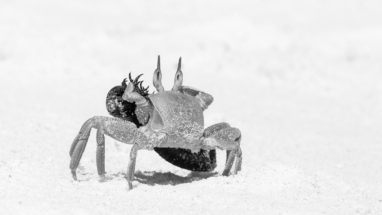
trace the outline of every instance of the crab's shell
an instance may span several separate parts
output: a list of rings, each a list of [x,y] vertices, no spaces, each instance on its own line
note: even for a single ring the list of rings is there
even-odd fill
[[[152,117],[147,126],[150,129],[155,131],[160,130],[165,131],[169,137],[166,143],[160,148],[153,148],[162,158],[176,166],[193,171],[212,171],[216,166],[216,150],[200,150],[194,153],[190,150],[194,149],[194,145],[202,135],[204,124],[203,110],[197,100],[192,96],[177,92],[169,91],[164,91],[148,96],[153,106]]]
[[[200,141],[200,137],[203,135],[204,123],[203,111],[198,102],[194,97],[177,92],[169,91],[164,91],[148,96],[153,106],[153,107],[149,122],[146,126],[149,130],[163,132],[167,134],[167,141],[161,145],[161,147],[182,148],[198,151],[197,145]]]
[[[197,152],[192,152],[187,146],[192,146],[192,143],[186,141],[194,138],[186,138],[190,132],[183,132],[188,130],[193,132],[192,128],[196,128],[193,133],[195,137],[201,135],[203,131],[204,121],[203,113],[200,105],[193,96],[171,91],[165,91],[154,94],[148,96],[153,108],[149,122],[146,125],[148,129],[155,130],[162,130],[166,129],[170,137],[170,141],[160,148],[154,148],[154,151],[158,153],[161,157],[170,163],[181,168],[193,171],[213,171],[216,166],[216,150],[204,150],[202,149]],[[128,108],[131,108],[127,102],[123,101],[122,97],[125,87],[123,86],[116,86],[109,91],[106,101],[107,110],[113,116],[133,122],[140,128],[140,125],[135,114],[132,115],[127,112]],[[119,107],[116,112],[112,107]],[[124,114],[130,117],[122,117]],[[183,130],[182,136],[179,132]]]

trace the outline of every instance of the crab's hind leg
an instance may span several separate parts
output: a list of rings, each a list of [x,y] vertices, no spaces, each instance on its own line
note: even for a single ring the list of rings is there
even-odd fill
[[[224,168],[223,174],[224,176],[228,176],[233,164],[234,160],[236,160],[233,172],[234,175],[238,173],[237,172],[241,170],[242,158],[242,154],[240,146],[241,136],[234,140],[238,145],[236,149],[232,150],[227,150],[227,156],[225,170]]]
[[[229,173],[232,167],[233,163],[236,157],[236,161],[233,173],[234,174],[241,170],[242,156],[240,145],[241,137],[241,133],[239,129],[230,127],[228,123],[219,123],[205,129],[203,143],[206,148],[218,148],[223,150],[227,150],[227,155],[226,164],[223,173],[224,176],[228,176]]]
[[[225,122],[220,122],[222,123],[218,123],[210,126],[205,129],[204,132],[203,137],[208,137],[214,134],[218,131],[226,128],[230,128],[230,126],[229,124]],[[228,160],[231,150],[227,150],[226,153],[226,161]]]

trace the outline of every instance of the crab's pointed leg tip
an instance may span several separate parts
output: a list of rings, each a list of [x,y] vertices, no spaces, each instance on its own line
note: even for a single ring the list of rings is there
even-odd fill
[[[72,176],[75,181],[77,181],[76,171],[75,170],[71,170]]]
[[[104,175],[106,174],[102,174],[98,176],[100,177],[99,180],[101,183],[103,182],[106,182],[107,180],[106,176]]]
[[[131,182],[128,182],[128,189],[130,192],[133,188],[133,186]]]

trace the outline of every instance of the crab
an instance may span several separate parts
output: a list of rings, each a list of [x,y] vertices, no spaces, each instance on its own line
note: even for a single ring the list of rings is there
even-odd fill
[[[212,125],[204,129],[204,119],[203,112],[213,101],[213,96],[192,87],[182,86],[183,76],[181,69],[181,58],[180,58],[174,80],[174,85],[170,91],[166,91],[161,83],[162,75],[160,67],[160,56],[158,56],[157,66],[153,78],[153,84],[158,92],[149,95],[145,93],[147,89],[142,87],[142,82],[138,82],[139,76],[135,80],[131,79],[127,86],[124,80],[124,91],[122,97],[127,108],[124,117],[114,117],[95,116],[89,119],[83,124],[70,149],[70,167],[73,179],[77,180],[76,171],[89,138],[92,128],[97,130],[96,138],[97,142],[96,157],[97,171],[101,179],[105,179],[105,135],[123,143],[132,145],[126,176],[129,190],[133,189],[132,182],[134,178],[134,174],[137,155],[140,149],[155,150],[168,161],[176,165],[176,156],[171,159],[167,155],[181,151],[186,155],[195,154],[197,158],[210,158],[208,168],[196,168],[196,171],[210,170],[216,167],[215,149],[227,150],[227,159],[222,175],[228,176],[234,163],[233,174],[241,170],[242,158],[242,152],[240,147],[241,133],[239,129],[232,127],[227,123],[223,122]],[[107,104],[109,113],[113,111],[114,105]]]

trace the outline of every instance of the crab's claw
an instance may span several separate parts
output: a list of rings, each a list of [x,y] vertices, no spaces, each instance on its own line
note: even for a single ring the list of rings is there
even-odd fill
[[[133,103],[134,101],[137,106],[146,107],[148,104],[147,100],[141,95],[139,93],[135,92],[133,92],[134,88],[134,86],[131,81],[129,83],[126,88],[122,97],[122,99],[128,102],[129,102]]]

